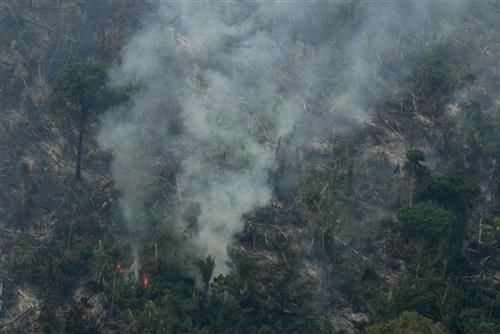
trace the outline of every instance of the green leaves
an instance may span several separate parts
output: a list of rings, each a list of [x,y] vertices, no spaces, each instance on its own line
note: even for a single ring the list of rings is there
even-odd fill
[[[454,175],[438,176],[430,176],[423,179],[418,195],[419,199],[423,201],[432,201],[441,205],[459,214],[463,213],[469,208],[480,193],[479,187],[475,181],[468,177],[463,175],[453,174]]]
[[[406,152],[406,158],[413,164],[420,164],[420,163],[425,161],[425,157],[423,152],[421,150],[417,149],[411,149]]]
[[[103,109],[106,103],[107,95],[105,84],[106,84],[106,73],[105,66],[100,63],[75,63],[66,67],[59,72],[54,86],[52,97],[52,104],[57,111],[63,111],[86,112],[90,109]]]
[[[423,316],[416,312],[403,312],[397,319],[391,320],[384,323],[380,323],[369,327],[366,332],[368,334],[397,334],[401,333],[412,334],[443,334],[447,333],[446,331],[440,323],[435,323],[431,320]]]
[[[413,238],[418,238],[426,241],[432,244],[438,241],[442,238],[446,236],[456,222],[456,217],[449,211],[431,203],[420,203],[410,207],[406,207],[399,210],[398,214],[398,218],[402,224],[403,233],[408,237]]]
[[[435,319],[439,318],[439,309],[438,305],[439,301],[438,289],[436,285],[429,281],[424,281],[416,284],[406,283],[396,289],[394,293],[393,301],[391,306],[395,314],[398,314],[403,311],[416,311],[420,314]]]

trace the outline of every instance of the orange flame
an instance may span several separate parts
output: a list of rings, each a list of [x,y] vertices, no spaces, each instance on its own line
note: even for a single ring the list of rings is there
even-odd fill
[[[149,283],[149,279],[147,275],[143,273],[142,278],[143,288],[146,289],[148,287]]]
[[[125,269],[121,266],[122,265],[118,263],[116,267],[116,269],[117,273],[122,274],[125,272]]]

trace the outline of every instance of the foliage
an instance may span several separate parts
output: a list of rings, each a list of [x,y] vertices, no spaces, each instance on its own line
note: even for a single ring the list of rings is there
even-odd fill
[[[485,310],[477,309],[468,309],[461,314],[463,331],[464,334],[475,334],[479,333],[490,334],[494,334],[500,332],[500,322],[491,319],[488,314]]]
[[[428,245],[432,247],[449,234],[451,230],[456,223],[456,217],[449,211],[441,207],[431,203],[419,203],[411,207],[406,207],[399,210],[398,214],[398,218],[402,224],[402,229],[406,236],[410,238],[419,238],[426,241]]]
[[[414,311],[424,316],[437,321],[440,317],[439,302],[439,296],[438,292],[441,290],[439,282],[428,280],[427,281],[417,282],[413,282],[409,281],[404,283],[393,291],[393,294],[390,306],[391,314],[397,315],[404,311]]]
[[[322,309],[326,302],[337,307],[349,307],[355,312],[366,312],[375,323],[367,328],[367,334],[420,333],[440,334],[448,332],[462,334],[499,332],[499,295],[493,284],[499,261],[497,255],[499,227],[500,170],[497,163],[500,150],[500,118],[497,111],[472,98],[476,77],[467,69],[461,74],[456,63],[462,53],[441,49],[418,63],[405,81],[398,96],[398,111],[426,114],[433,123],[425,140],[438,147],[437,174],[424,164],[426,155],[419,149],[408,149],[404,170],[415,183],[416,195],[408,207],[399,208],[397,215],[400,224],[387,223],[376,245],[360,245],[350,240],[344,244],[339,241],[343,227],[352,223],[345,211],[354,211],[362,221],[366,221],[364,206],[373,205],[364,195],[379,192],[380,183],[362,190],[355,146],[370,146],[363,140],[326,153],[296,152],[292,163],[283,158],[272,182],[277,188],[277,204],[291,207],[283,217],[277,217],[279,209],[273,205],[253,213],[248,219],[237,250],[233,250],[230,274],[213,277],[214,260],[210,255],[192,262],[192,258],[180,256],[183,235],[166,227],[165,220],[173,219],[177,165],[173,164],[159,166],[160,181],[147,184],[155,190],[144,201],[148,230],[141,253],[141,274],[149,276],[149,286],[134,281],[128,270],[131,262],[130,250],[120,239],[120,221],[102,218],[96,223],[93,209],[79,203],[63,214],[57,209],[50,213],[52,238],[41,244],[14,240],[4,280],[40,287],[45,302],[40,317],[40,331],[81,333],[98,332],[96,325],[82,317],[88,308],[74,300],[75,290],[85,281],[96,285],[96,294],[103,294],[104,332],[149,333],[331,333],[331,325]],[[80,123],[81,135],[87,117],[126,97],[105,89],[105,66],[97,63],[78,63],[67,66],[57,77],[51,99],[56,118]],[[446,105],[459,87],[467,88],[467,101],[458,104],[459,113],[443,116]],[[320,275],[321,287],[305,278],[304,263],[322,267],[326,277]],[[414,146],[422,144],[404,133],[405,126],[421,127],[406,115],[408,124],[395,122],[404,142]],[[482,244],[471,243],[475,217],[482,217],[484,209]],[[330,110],[331,106],[319,95],[317,101],[303,101],[313,117],[319,109]],[[300,231],[299,237],[308,241],[284,235],[283,224]],[[56,314],[62,305],[67,306],[63,324],[57,325]],[[381,191],[381,205],[376,207],[392,218],[394,211],[385,204]],[[297,242],[309,243],[313,244],[311,253],[297,251]],[[480,198],[479,180],[491,194],[487,202]],[[267,264],[266,254],[284,258]],[[481,48],[481,59],[496,50]],[[293,143],[283,138],[280,153]],[[201,290],[193,277],[200,273],[203,286]],[[392,245],[393,253],[385,252],[385,245]],[[352,135],[336,142],[355,140]],[[485,73],[477,73],[481,84]],[[443,264],[444,270],[437,269],[436,263]],[[332,290],[332,300],[325,300]],[[279,100],[276,108],[284,107]],[[370,173],[378,168],[371,165]]]
[[[447,332],[440,323],[435,323],[430,319],[422,316],[416,312],[404,312],[396,319],[373,325],[368,328],[365,333],[368,334],[398,334],[402,333],[409,334],[446,334]]]
[[[103,109],[109,101],[109,96],[106,91],[105,85],[106,81],[106,73],[105,66],[100,63],[74,63],[66,67],[58,74],[55,82],[51,99],[53,107],[59,112],[64,112],[85,113],[90,110],[99,109]]]
[[[98,112],[123,99],[124,95],[111,93],[106,87],[106,74],[105,65],[98,63],[75,63],[66,67],[58,73],[51,97],[51,103],[53,108],[57,113],[62,115],[61,119],[70,119],[69,123],[78,123],[79,133],[76,162],[75,175],[75,180],[79,181],[81,177],[81,163],[83,151],[83,142],[90,112]]]
[[[418,196],[421,201],[432,201],[457,213],[463,214],[467,209],[471,207],[480,192],[477,183],[471,178],[464,175],[456,174],[451,175],[437,176],[431,176],[424,179],[421,184],[418,192]]]
[[[449,96],[454,89],[458,87],[459,83],[456,71],[453,67],[446,65],[445,63],[431,55],[419,65],[415,66],[406,83],[406,89],[407,93],[402,97],[402,109],[406,111],[423,112],[434,114],[439,114],[442,110],[442,108],[448,100]]]
[[[406,152],[406,157],[408,161],[415,165],[420,164],[420,163],[425,161],[425,156],[423,152],[421,150],[417,149],[411,149]]]
[[[445,96],[451,92],[457,85],[457,79],[454,72],[442,62],[439,60],[430,60],[415,68],[410,78],[410,81],[417,95],[427,98],[440,97]]]

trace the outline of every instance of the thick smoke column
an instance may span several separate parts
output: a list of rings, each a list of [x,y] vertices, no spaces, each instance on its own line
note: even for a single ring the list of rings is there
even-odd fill
[[[299,146],[334,129],[341,131],[347,129],[339,119],[361,120],[365,117],[371,98],[368,92],[378,91],[381,86],[376,80],[382,60],[396,53],[398,46],[393,24],[404,22],[410,30],[426,29],[422,19],[428,12],[425,7],[415,7],[413,12],[397,6],[375,7],[361,7],[355,4],[217,3],[196,3],[192,4],[161,4],[156,12],[147,17],[142,28],[124,48],[121,63],[110,71],[110,86],[130,89],[133,93],[130,103],[110,111],[104,116],[99,142],[112,150],[114,157],[112,168],[116,186],[122,193],[120,203],[126,223],[129,228],[131,244],[136,254],[146,233],[148,213],[144,210],[158,176],[153,161],[174,160],[179,164],[178,181],[183,198],[189,198],[189,204],[177,203],[173,212],[164,212],[173,231],[189,231],[190,237],[186,242],[198,255],[212,254],[216,261],[216,272],[227,272],[228,248],[236,234],[242,230],[242,215],[268,203],[273,195],[268,175],[275,167],[275,152],[281,137]],[[186,217],[186,209],[197,214],[195,226]],[[345,15],[360,18],[350,26],[343,21]],[[318,101],[328,101],[323,105],[318,105]]]
[[[121,205],[124,217],[131,231],[131,243],[137,249],[144,234],[144,222],[147,218],[143,208],[149,192],[143,176],[155,174],[150,162],[157,157],[166,157],[170,151],[180,163],[179,185],[200,211],[191,241],[201,253],[209,253],[215,256],[218,272],[226,271],[227,248],[236,234],[242,230],[241,215],[267,203],[272,198],[267,174],[273,169],[275,148],[272,142],[291,131],[294,118],[300,107],[285,99],[281,106],[276,106],[276,98],[280,95],[279,74],[281,63],[287,55],[282,53],[280,45],[267,32],[256,29],[254,19],[246,14],[233,12],[244,8],[198,5],[173,7],[161,6],[158,13],[150,18],[142,32],[135,36],[125,49],[122,64],[111,72],[111,85],[121,87],[133,85],[136,91],[131,104],[113,111],[106,118],[100,137],[103,144],[113,148],[114,157],[113,170],[117,188],[122,191]],[[182,216],[183,206],[178,206],[179,218],[175,224],[178,229],[191,228]],[[267,141],[263,136],[262,125],[269,126]]]

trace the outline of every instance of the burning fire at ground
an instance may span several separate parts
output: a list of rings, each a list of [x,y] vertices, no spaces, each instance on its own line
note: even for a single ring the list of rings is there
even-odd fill
[[[134,271],[133,267],[127,268],[126,268],[118,262],[115,269],[117,274],[118,274],[128,281],[136,282]],[[144,272],[142,272],[141,279],[140,283],[141,283],[142,288],[146,289],[149,285],[149,276]]]

